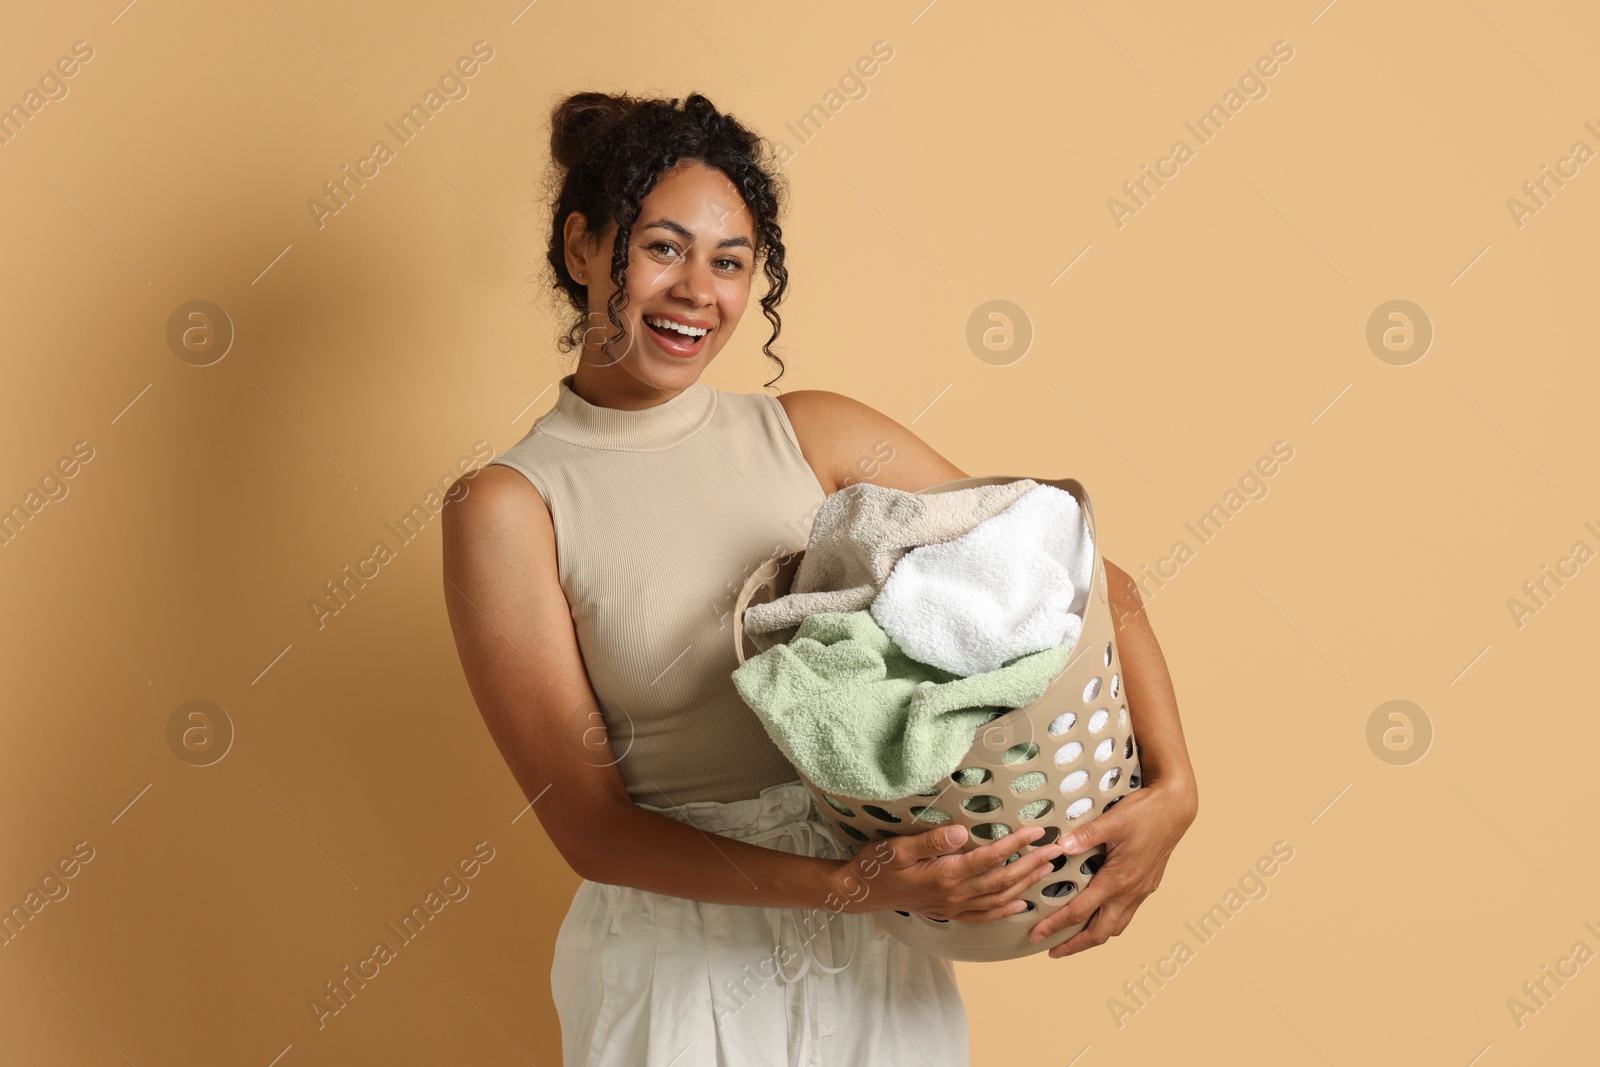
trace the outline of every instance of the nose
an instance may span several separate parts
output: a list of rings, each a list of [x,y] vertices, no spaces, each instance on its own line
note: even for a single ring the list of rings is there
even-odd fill
[[[714,288],[709,263],[687,253],[682,260],[670,290],[672,295],[695,306],[704,306],[714,302]]]

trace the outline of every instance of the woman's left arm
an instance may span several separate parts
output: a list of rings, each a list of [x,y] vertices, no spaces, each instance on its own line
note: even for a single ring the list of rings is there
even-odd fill
[[[1035,942],[1089,918],[1086,927],[1048,953],[1055,959],[1102,943],[1123,931],[1144,899],[1158,887],[1171,852],[1197,816],[1198,791],[1185,743],[1170,675],[1133,579],[1102,556],[1128,707],[1139,753],[1141,784],[1085,827],[1061,836],[1069,854],[1079,854],[1101,841],[1107,845],[1106,859],[1081,894],[1034,926],[1031,935]]]
[[[1172,682],[1133,579],[1102,555],[1129,711],[1140,756],[1141,785],[1083,827],[1064,837],[1070,853],[1080,854],[1100,841],[1107,844],[1106,860],[1079,895],[1035,925],[1036,941],[1089,918],[1085,928],[1049,952],[1055,958],[1097,945],[1122,932],[1143,900],[1157,888],[1171,852],[1197,816],[1197,787],[1185,744]],[[837,393],[802,389],[780,397],[806,457],[827,495],[854,481],[866,480],[882,486],[910,491],[968,476],[905,427],[867,405]]]

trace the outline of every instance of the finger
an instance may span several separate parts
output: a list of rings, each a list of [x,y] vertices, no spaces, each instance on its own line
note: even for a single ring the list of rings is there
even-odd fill
[[[1119,806],[1103,812],[1087,825],[1076,827],[1071,832],[1061,835],[1059,841],[1067,850],[1069,854],[1080,854],[1090,851],[1098,844],[1110,844],[1121,837],[1125,817]]]
[[[1110,880],[1101,878],[1100,874],[1106,869],[1103,867],[1075,897],[1036,924],[1030,932],[1030,940],[1036,943],[1063,929],[1077,924],[1093,913],[1115,891]]]
[[[897,842],[911,842],[910,846],[902,847],[897,845],[895,849],[897,856],[913,861],[957,853],[967,842],[970,835],[968,829],[960,824],[926,831],[907,838],[891,839]]]
[[[863,848],[862,852],[871,852],[871,858],[881,865],[899,870],[928,859],[952,854],[958,851],[966,840],[967,832],[963,826],[928,829],[918,833],[881,839]]]
[[[1031,845],[1045,834],[1044,828],[1035,826],[1018,829],[990,844],[973,848],[958,858],[958,875],[964,879],[1003,866],[1011,854]]]
[[[985,893],[969,898],[963,906],[968,910],[985,911],[1006,905],[1040,883],[1054,876],[1055,872],[1051,861],[1046,860],[1037,864],[1025,877],[1003,886],[999,890]],[[1020,861],[1005,868],[1004,874],[1008,877],[1013,868],[1021,866]],[[1013,909],[1018,912],[1028,910],[1024,907]]]
[[[956,921],[975,923],[989,922],[1009,915],[1018,914],[1028,910],[1025,902],[1019,901],[1014,901],[991,908],[977,909],[970,909],[951,917]]]
[[[1050,958],[1060,958],[1103,944],[1111,937],[1120,934],[1127,926],[1132,914],[1131,909],[1117,909],[1114,901],[1096,910],[1084,928],[1061,944],[1049,950]]]
[[[992,897],[996,902],[1014,897],[1060,869],[1066,863],[1059,845],[1054,844],[1033,849],[1017,860],[994,869],[987,870],[964,881],[960,887],[977,897]]]

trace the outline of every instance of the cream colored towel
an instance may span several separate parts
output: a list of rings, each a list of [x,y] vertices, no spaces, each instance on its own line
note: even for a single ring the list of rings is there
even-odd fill
[[[923,495],[860,481],[828,496],[815,516],[806,550],[798,566],[788,594],[769,602],[750,605],[744,613],[744,629],[759,650],[790,642],[804,618],[820,612],[849,612],[865,609],[873,602],[897,561],[914,547],[954,540],[1001,512],[1041,483],[1025,478],[1012,482]]]

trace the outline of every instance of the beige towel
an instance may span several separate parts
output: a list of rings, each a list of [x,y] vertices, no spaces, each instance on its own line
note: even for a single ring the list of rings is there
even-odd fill
[[[923,495],[858,481],[828,496],[816,513],[807,546],[786,596],[746,607],[743,628],[759,650],[790,642],[804,618],[823,611],[848,612],[865,609],[875,599],[896,562],[912,548],[957,539],[1000,512],[1041,483],[1025,478],[1012,482]]]

